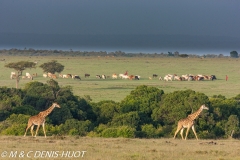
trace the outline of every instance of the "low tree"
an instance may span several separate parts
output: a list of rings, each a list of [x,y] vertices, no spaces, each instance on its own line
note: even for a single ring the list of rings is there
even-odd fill
[[[186,117],[190,114],[194,112],[199,109],[199,108],[202,104],[206,104],[206,106],[209,106],[209,100],[207,96],[205,94],[193,91],[194,90],[187,90],[183,91],[174,91],[174,92],[163,95],[162,100],[159,107],[154,109],[152,114],[151,116],[153,120],[162,125],[171,125],[175,124],[181,119]],[[204,113],[200,114],[203,115]]]
[[[234,58],[238,58],[239,56],[238,57],[238,52],[236,51],[231,51],[230,53],[230,57]]]
[[[159,89],[155,87],[145,86],[147,85],[140,85],[142,86],[138,86],[135,90],[131,91],[130,95],[127,96],[121,101],[120,106],[120,111],[123,113],[127,113],[133,111],[137,111],[139,116],[140,116],[141,122],[141,124],[151,123],[152,122],[151,115],[153,111],[155,108],[159,108],[159,102],[160,102],[163,95],[164,95],[164,91]]]
[[[52,60],[52,61],[45,63],[41,64],[43,65],[38,66],[43,69],[44,72],[49,73],[47,72],[54,74],[55,74],[55,72],[61,73],[64,69],[64,66],[56,61],[57,60]]]
[[[239,130],[239,128],[238,130],[239,126],[239,120],[237,115],[230,115],[226,124],[225,125],[225,131],[227,135],[231,138],[233,138],[234,131],[235,132]]]
[[[20,76],[22,76],[22,72],[26,69],[28,68],[32,69],[30,68],[35,68],[36,64],[37,63],[25,61],[21,61],[19,62],[12,62],[5,65],[5,67],[14,69],[16,72],[15,74],[16,78],[16,88],[18,88],[18,85],[20,80]]]
[[[171,52],[168,52],[168,56],[173,56],[175,55]]]
[[[184,58],[188,57],[188,54],[181,54],[178,56]]]

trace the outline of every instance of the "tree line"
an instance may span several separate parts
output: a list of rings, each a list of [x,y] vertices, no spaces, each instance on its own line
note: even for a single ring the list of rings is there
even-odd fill
[[[209,107],[209,111],[203,111],[195,123],[195,127],[199,138],[205,139],[210,138],[229,138],[227,137],[239,138],[240,134],[239,126],[240,104],[240,94],[232,98],[227,98],[222,95],[216,95],[212,97],[208,97],[204,93],[196,92],[192,90],[187,90],[175,91],[171,93],[164,93],[164,91],[155,87],[143,85],[137,87],[119,103],[112,100],[106,100],[98,102],[92,102],[91,97],[87,95],[82,98],[73,94],[71,86],[60,87],[57,82],[51,79],[44,83],[35,81],[27,83],[22,89],[2,87],[0,89],[0,135],[16,135],[23,136],[27,125],[28,118],[33,115],[37,114],[41,111],[46,110],[54,101],[61,105],[61,109],[56,109],[46,118],[46,128],[48,136],[55,135],[72,135],[98,137],[152,138],[167,137],[173,137],[174,133],[176,129],[178,120],[186,117],[197,110],[203,104]],[[194,138],[194,134],[190,131],[189,138]],[[41,127],[38,135],[43,135]]]
[[[164,52],[158,53],[127,53],[119,50],[119,51],[112,52],[102,51],[73,51],[71,48],[69,51],[57,50],[39,50],[31,48],[27,49],[26,48],[22,50],[21,49],[11,48],[13,49],[5,50],[7,49],[0,50],[0,55],[11,56],[70,56],[74,57],[81,56],[92,56],[111,57],[160,57],[180,57],[184,58],[189,57],[198,58],[202,57],[207,58],[218,58],[229,57],[222,54],[215,55],[217,54],[206,54],[202,55],[190,54],[181,54],[177,51],[173,52],[162,53]],[[238,58],[238,52],[236,51],[231,51],[229,55],[230,57],[234,58]]]

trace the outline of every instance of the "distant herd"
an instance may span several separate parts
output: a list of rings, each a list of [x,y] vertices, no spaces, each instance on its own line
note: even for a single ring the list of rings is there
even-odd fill
[[[195,75],[191,74],[187,74],[179,76],[176,74],[168,74],[163,77],[156,75],[158,74],[154,74],[150,77],[148,77],[149,80],[156,79],[158,78],[159,80],[166,81],[199,81],[208,80],[212,80],[212,81],[217,79],[215,75],[205,75],[199,74]],[[113,76],[99,75],[94,76],[98,79],[123,79],[136,80],[140,80],[140,77],[142,76],[136,75],[128,75],[128,72],[123,73],[125,74],[118,74],[118,75],[115,73],[111,75]],[[81,79],[79,75],[71,74],[58,74],[58,77],[56,74],[48,73],[44,73],[43,76],[45,78],[51,78],[55,79],[60,78],[69,78],[81,80]],[[29,79],[33,80],[33,77],[37,77],[37,73],[31,74],[27,72],[26,75],[22,75],[21,78],[24,79]],[[15,72],[11,72],[10,77],[11,79],[15,79],[16,78],[16,74]],[[85,78],[89,78],[90,76],[91,75],[87,73],[83,75]]]
[[[197,74],[199,75],[188,74],[180,76],[179,76],[175,74],[168,74],[165,76],[163,77],[165,78],[159,77],[159,80],[170,81],[176,80],[179,81],[195,81],[210,80],[215,80],[217,79],[215,75],[207,75]],[[153,77],[155,76],[156,78],[156,74],[154,74]]]

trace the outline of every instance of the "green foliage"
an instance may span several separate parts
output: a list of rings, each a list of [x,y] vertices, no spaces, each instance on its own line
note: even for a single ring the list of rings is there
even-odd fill
[[[94,128],[94,132],[98,134],[98,135],[102,135],[101,134],[103,131],[104,130],[108,128],[108,126],[104,124],[99,124],[98,126]]]
[[[115,115],[110,123],[111,126],[121,126],[125,125],[133,127],[137,127],[139,124],[140,118],[137,111],[133,112],[126,113]]]
[[[238,115],[230,115],[226,124],[225,125],[225,132],[229,137],[233,137],[234,132],[240,131],[239,130],[239,120],[237,116]]]
[[[12,114],[11,116],[4,121],[3,120],[0,124],[0,134],[5,135],[23,135],[25,131],[27,124],[27,122],[29,118],[29,116],[21,114]]]
[[[83,121],[79,121],[75,119],[68,119],[65,123],[60,125],[60,129],[62,134],[75,135],[86,136],[88,132],[92,129],[92,124],[89,120]]]
[[[5,65],[5,67],[9,68],[13,68],[15,70],[19,72],[21,72],[26,69],[29,68],[35,68],[36,64],[33,62],[24,61],[20,61],[18,62],[12,62]]]
[[[52,92],[53,97],[53,101],[54,100],[57,98],[58,94],[61,90],[60,89],[60,85],[59,87],[58,82],[52,79],[51,79],[47,81],[48,86],[50,87]]]
[[[161,101],[162,97],[164,94],[163,90],[160,90],[154,87],[150,87],[145,85],[140,85],[142,86],[138,86],[135,90],[131,91],[130,95],[128,95],[122,102],[121,100],[120,107],[121,105],[120,111],[123,113],[134,112],[134,111],[138,112],[139,117],[140,119],[139,124],[152,123],[152,121],[151,116],[154,109],[159,107],[159,102]]]
[[[145,85],[140,85],[142,86],[138,86],[135,90],[131,91],[130,95],[127,96],[121,103],[121,110],[124,114],[125,113],[132,111],[138,111],[151,115],[153,109],[157,107],[158,107],[161,97],[164,93],[163,91],[158,89],[154,87],[149,87]]]
[[[84,120],[82,119],[88,119],[92,121],[96,121],[97,118],[95,113],[94,113],[92,105],[85,99],[83,98],[78,97],[77,102],[78,106],[78,110],[79,109],[84,113],[80,114],[82,115],[78,114],[82,117],[78,117],[78,119]]]
[[[226,97],[220,94],[218,95],[213,95],[212,98],[217,99],[215,98],[224,99],[222,100],[226,99]]]
[[[11,113],[13,108],[22,104],[22,99],[24,96],[24,91],[20,89],[12,88],[0,87],[0,100],[1,98],[0,105],[0,121],[5,120]]]
[[[11,110],[12,108],[12,107],[16,106],[21,105],[21,98],[17,95],[13,95],[10,97],[5,97],[3,101],[0,102],[0,110]]]
[[[51,97],[53,97],[51,89],[47,84],[44,84],[40,82],[38,82],[34,81],[36,82],[31,82],[25,85],[24,90],[26,93],[25,97],[23,99],[23,104],[34,106],[35,109],[39,111],[41,111],[47,108],[48,106],[48,101],[50,101],[50,99],[54,99]]]
[[[201,105],[204,104],[208,106],[209,102],[208,98],[206,95],[190,90],[186,90],[184,91],[176,91],[172,93],[166,94],[163,96],[163,100],[161,102],[160,107],[154,109],[153,111],[152,118],[156,121],[161,124],[169,124],[171,125],[175,123],[180,119],[187,117],[188,114],[190,114],[195,111],[198,110]]]
[[[235,114],[239,112],[239,111],[238,107],[236,107],[238,103],[235,99],[228,99],[212,98],[211,100],[210,98],[211,105],[213,109],[214,119],[218,121],[221,120],[219,121],[223,120],[227,120],[229,116]]]
[[[59,135],[57,134],[61,133],[61,129],[60,126],[54,126],[50,124],[46,125],[45,129],[46,127],[46,131],[47,133],[45,134],[50,135]]]
[[[146,138],[172,137],[176,129],[178,120],[186,117],[197,110],[203,104],[209,107],[209,111],[203,111],[199,117],[195,121],[195,127],[198,134],[199,138],[211,138],[238,137],[240,134],[239,126],[240,106],[240,95],[229,99],[221,95],[213,95],[210,99],[204,94],[191,90],[177,91],[166,94],[157,88],[143,85],[138,87],[119,103],[109,100],[101,101],[97,103],[93,103],[87,99],[73,95],[72,88],[68,86],[64,87],[60,87],[57,81],[51,80],[45,84],[38,82],[30,82],[22,89],[12,89],[4,87],[0,87],[0,96],[1,100],[0,105],[0,131],[0,135],[23,135],[30,115],[36,115],[41,111],[47,109],[53,101],[59,103],[61,107],[54,110],[46,119],[46,125],[47,135],[55,135],[59,134],[66,135],[72,135],[100,137],[116,137],[135,138],[133,137]],[[189,138],[194,138],[194,134],[190,131]],[[43,135],[42,129],[39,129],[39,135]]]
[[[236,51],[231,51],[230,53],[230,57],[234,58],[238,58],[239,56],[238,57],[238,52]]]
[[[149,138],[156,138],[161,136],[161,127],[158,129],[153,126],[153,124],[144,124],[146,125],[142,125],[141,128],[142,133],[143,131],[144,137]]]
[[[55,125],[59,125],[65,123],[68,119],[72,119],[73,117],[71,113],[69,108],[65,104],[61,104],[61,108],[59,110],[58,108],[53,111],[49,116],[50,120],[50,124],[51,123]]]
[[[17,114],[34,115],[35,115],[39,112],[36,110],[35,109],[35,108],[29,105],[24,105],[26,106],[21,106],[15,107],[12,109],[12,113]]]
[[[38,66],[43,69],[44,72],[49,73],[47,72],[54,74],[55,74],[55,72],[61,73],[64,69],[64,66],[56,61],[57,60],[52,60],[52,61],[45,63],[41,64],[43,65]]]
[[[14,88],[0,87],[0,99],[3,100],[5,98],[12,97],[13,95],[17,96],[16,95],[20,97],[22,99],[24,97],[25,93],[23,90]]]
[[[97,116],[97,124],[106,124],[110,122],[111,120],[112,122],[113,117],[119,113],[119,104],[113,101],[102,101],[100,102],[99,102],[95,104],[94,105],[94,112]]]
[[[4,120],[8,117],[9,117],[10,114],[11,116],[11,112],[6,110],[0,110],[0,121]]]
[[[224,136],[225,134],[224,128],[225,129],[224,127],[225,121],[220,121],[219,123],[218,121],[212,130],[211,134],[212,132],[214,136],[214,138],[219,138]]]
[[[106,128],[106,129],[102,131],[101,136],[107,138],[113,137],[114,138],[118,137],[117,133],[118,129],[116,128]]]
[[[188,54],[180,54],[179,57],[185,58],[189,56]]]
[[[117,134],[118,137],[129,138],[134,138],[135,137],[135,133],[136,129],[128,126],[120,126],[122,127],[118,127]]]
[[[129,126],[119,126],[121,127],[108,128],[104,129],[101,134],[102,137],[110,138],[111,137],[115,138],[117,137],[130,138],[134,138],[135,136],[135,130],[136,132],[135,128],[133,128]]]
[[[26,124],[16,124],[16,123],[12,125],[7,128],[0,133],[3,135],[9,135],[20,136],[24,135],[25,131],[24,128],[26,128]]]
[[[0,87],[0,100],[1,98],[0,105],[0,121],[5,120],[11,113],[13,108],[17,106],[21,105],[22,101],[22,99],[24,96],[24,92],[22,90],[14,88]]]

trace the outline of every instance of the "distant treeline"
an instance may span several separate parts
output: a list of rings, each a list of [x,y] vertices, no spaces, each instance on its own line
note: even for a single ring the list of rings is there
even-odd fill
[[[165,53],[127,53],[120,51],[111,52],[101,51],[75,51],[71,50],[67,51],[57,50],[36,50],[31,48],[22,50],[13,48],[14,49],[5,50],[7,49],[0,50],[0,55],[11,56],[73,56],[71,57],[80,56],[92,56],[111,57],[180,57],[185,58],[190,57],[203,58],[220,58],[227,57],[229,56],[225,56],[222,54],[217,55],[213,54],[200,55],[192,54],[180,54],[178,51]]]
[[[226,138],[231,137],[236,138],[240,137],[239,123],[240,109],[240,94],[235,97],[228,99],[221,95],[215,95],[210,98],[204,94],[191,90],[175,91],[171,93],[166,93],[158,88],[144,85],[139,86],[136,88],[120,102],[116,102],[112,100],[106,100],[95,103],[91,101],[91,97],[87,95],[83,97],[75,96],[72,92],[71,86],[60,87],[57,82],[53,80],[49,80],[46,84],[39,82],[31,82],[25,85],[24,89],[19,89],[3,87],[0,88],[0,135],[16,135],[23,136],[29,116],[35,115],[51,106],[53,102],[57,102],[62,108],[55,108],[51,114],[47,117],[46,122],[47,135],[72,135],[98,137],[155,138],[162,137],[173,137],[175,131],[179,120],[198,110],[203,103],[210,109],[202,112],[195,122],[195,127],[199,138],[205,139],[210,138]],[[188,138],[194,138],[194,134],[191,130]],[[40,135],[43,135],[42,129],[40,129]]]

